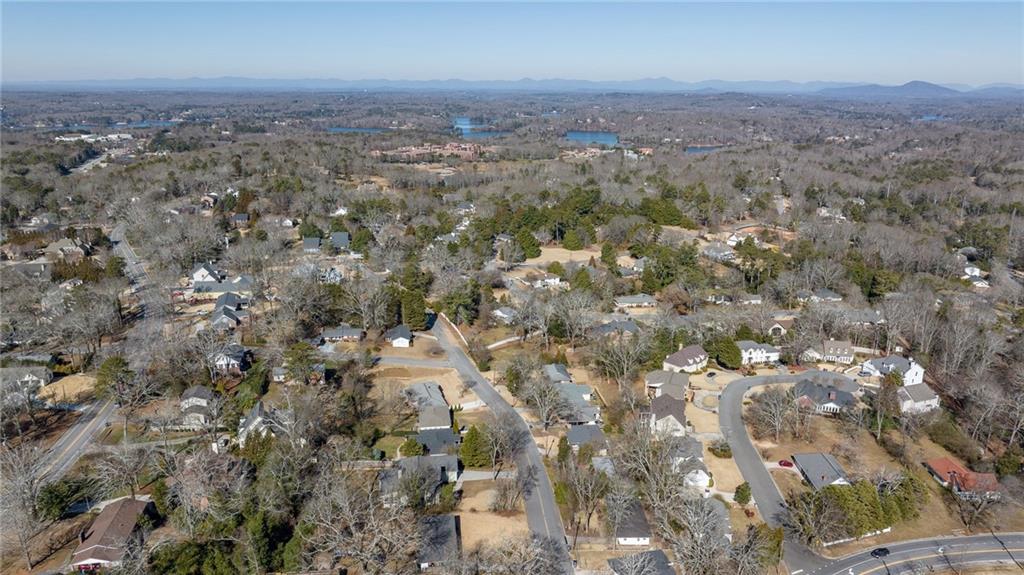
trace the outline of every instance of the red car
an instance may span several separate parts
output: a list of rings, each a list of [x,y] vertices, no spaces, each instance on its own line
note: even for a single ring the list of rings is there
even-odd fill
[[[795,465],[789,460],[781,460],[777,463],[780,467],[789,468],[793,467]]]

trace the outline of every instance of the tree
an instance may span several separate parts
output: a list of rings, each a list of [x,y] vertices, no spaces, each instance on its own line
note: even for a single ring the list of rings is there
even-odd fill
[[[137,374],[129,368],[127,361],[119,356],[112,356],[104,361],[99,370],[97,377],[97,387],[100,395],[114,401],[120,408],[123,415],[123,441],[128,442],[128,423],[132,416],[147,403],[156,392],[158,385],[155,380],[145,375]]]
[[[583,339],[591,324],[591,319],[594,312],[595,304],[593,296],[587,291],[572,290],[558,295],[554,303],[555,317],[563,327],[572,347],[575,348],[576,344]]]
[[[401,299],[402,321],[406,325],[413,331],[421,331],[427,329],[427,318],[425,301],[422,292],[411,290],[407,290],[403,292]]]
[[[425,452],[424,446],[418,442],[415,438],[410,436],[402,443],[399,449],[402,457],[409,457],[423,455]]]
[[[608,532],[611,536],[613,542],[617,547],[617,539],[616,534],[620,526],[627,520],[631,513],[631,507],[636,498],[633,488],[628,482],[620,479],[612,480],[604,496],[605,507],[604,512],[605,519],[608,525]]]
[[[542,424],[545,431],[553,424],[561,418],[569,414],[571,407],[565,397],[549,379],[541,375],[536,374],[518,389],[519,395],[529,406],[533,408]]]
[[[506,412],[499,414],[493,424],[487,428],[486,441],[491,460],[495,466],[495,473],[494,478],[496,479],[505,465],[512,464],[531,440],[529,433],[523,426],[521,421],[517,415]]]
[[[609,488],[609,479],[603,472],[595,470],[592,465],[584,464],[578,458],[566,467],[566,478],[572,494],[575,510],[583,515],[585,529],[589,532],[591,519],[599,504]]]
[[[106,493],[112,494],[128,490],[132,499],[135,499],[137,493],[141,486],[140,480],[152,461],[152,450],[145,447],[134,447],[126,443],[122,443],[112,448],[108,454],[96,463],[95,468],[97,476]]]
[[[751,423],[756,435],[771,435],[776,443],[780,441],[782,432],[787,426],[795,406],[793,394],[775,386],[773,386],[753,396],[752,403],[745,416]]]
[[[466,467],[487,467],[493,464],[488,449],[486,434],[479,429],[476,425],[472,425],[467,432],[460,447],[460,457]]]
[[[516,233],[515,239],[516,243],[522,248],[523,254],[527,259],[539,257],[541,254],[540,244],[531,232],[525,228]]]
[[[734,495],[734,499],[737,504],[744,506],[750,502],[751,498],[751,491],[749,483],[744,482],[737,486]]]
[[[287,365],[287,371],[289,376],[294,380],[307,385],[311,383],[314,373],[314,367],[320,360],[320,355],[318,350],[310,344],[306,342],[297,342],[288,348],[284,355]]]
[[[641,335],[620,332],[599,339],[593,344],[591,353],[593,364],[602,375],[615,381],[621,390],[630,383],[649,356],[650,341]]]
[[[716,360],[723,368],[730,369],[739,369],[742,365],[742,355],[738,347],[732,339],[723,339],[712,340],[707,347],[708,354]]]
[[[571,251],[576,251],[584,248],[584,243],[578,231],[574,229],[570,229],[564,236],[562,242],[564,248]]]
[[[37,503],[43,486],[42,475],[39,468],[41,455],[38,449],[23,443],[13,447],[6,445],[0,446],[0,527],[0,534],[5,540],[13,539],[15,544],[21,549],[27,568],[31,569],[33,565],[30,544],[31,539],[41,527],[40,517]]]

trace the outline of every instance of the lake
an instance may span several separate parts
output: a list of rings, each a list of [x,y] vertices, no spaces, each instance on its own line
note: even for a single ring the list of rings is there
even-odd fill
[[[507,136],[512,132],[489,129],[492,127],[482,122],[475,122],[472,118],[466,117],[455,117],[453,123],[454,129],[459,133],[462,138],[469,139],[481,139]]]
[[[687,154],[700,154],[712,152],[717,151],[725,146],[711,145],[708,146],[690,146],[686,147],[684,153]]]
[[[618,134],[614,132],[600,131],[570,131],[566,133],[565,138],[571,142],[583,144],[597,144],[609,147],[613,147],[619,144]]]
[[[327,132],[331,133],[350,134],[375,134],[384,132],[388,130],[387,128],[372,128],[350,127],[328,127]]]

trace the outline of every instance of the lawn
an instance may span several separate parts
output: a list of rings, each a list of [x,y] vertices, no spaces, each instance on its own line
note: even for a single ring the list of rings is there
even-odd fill
[[[488,510],[494,493],[494,483],[488,480],[463,482],[462,497],[456,512],[460,517],[463,549],[467,551],[471,550],[481,543],[493,544],[508,537],[523,535],[529,532],[526,516],[522,509],[509,513],[496,513]]]
[[[395,459],[397,456],[398,447],[406,440],[406,436],[386,435],[377,441],[373,446],[374,449],[378,449],[384,452],[385,456],[390,459]]]

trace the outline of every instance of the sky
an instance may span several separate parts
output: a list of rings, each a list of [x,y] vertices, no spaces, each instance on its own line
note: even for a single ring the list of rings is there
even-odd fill
[[[0,8],[3,82],[213,77],[227,76],[284,79],[499,80],[559,78],[591,80],[627,80],[662,76],[681,81],[736,80],[840,81],[897,84],[913,80],[974,85],[1024,82],[1024,2],[894,3],[839,2],[679,3],[427,3],[284,3],[270,2],[172,3],[156,2],[70,3],[1,1]]]

